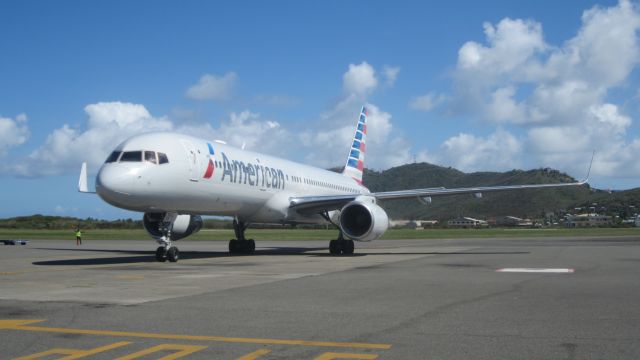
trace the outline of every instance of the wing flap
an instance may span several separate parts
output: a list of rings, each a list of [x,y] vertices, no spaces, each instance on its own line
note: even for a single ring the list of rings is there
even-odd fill
[[[473,194],[504,191],[528,189],[556,188],[563,187],[579,186],[586,184],[586,181],[579,181],[581,182],[565,183],[541,184],[511,185],[480,187],[458,188],[435,188],[419,189],[395,191],[372,193],[371,195],[381,200],[390,199],[403,199],[415,197],[437,196],[467,194]]]

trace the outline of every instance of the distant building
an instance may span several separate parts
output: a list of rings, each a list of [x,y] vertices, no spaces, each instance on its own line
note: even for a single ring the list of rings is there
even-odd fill
[[[488,221],[489,225],[495,226],[518,227],[531,227],[534,225],[532,219],[524,219],[512,216],[505,216],[492,219]]]
[[[611,216],[600,215],[593,213],[583,213],[585,214],[567,215],[566,226],[571,228],[586,227],[595,227],[608,226],[612,225],[612,220]]]
[[[426,227],[432,227],[440,223],[436,220],[391,220],[389,225],[393,228],[409,228],[418,230],[423,229]]]
[[[487,227],[488,225],[487,221],[472,218],[468,217],[461,217],[447,221],[447,225],[450,227],[466,228],[470,228]]]

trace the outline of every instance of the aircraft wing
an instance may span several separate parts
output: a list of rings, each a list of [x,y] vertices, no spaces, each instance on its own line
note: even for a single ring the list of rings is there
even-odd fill
[[[516,185],[494,186],[459,188],[430,188],[380,192],[365,194],[356,194],[294,197],[290,198],[290,208],[304,214],[317,213],[339,209],[359,196],[372,196],[379,200],[422,198],[429,198],[435,196],[439,196],[465,194],[473,194],[480,198],[483,193],[515,190],[530,189],[553,188],[579,186],[583,185],[587,183],[587,179],[581,181],[569,183],[537,184]]]

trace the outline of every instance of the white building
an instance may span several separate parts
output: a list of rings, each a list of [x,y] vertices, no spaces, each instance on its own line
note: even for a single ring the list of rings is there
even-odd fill
[[[472,218],[468,217],[460,217],[458,218],[447,221],[447,225],[450,227],[467,228],[473,228],[484,227],[488,226],[487,221]]]
[[[611,226],[612,222],[611,216],[601,215],[594,213],[587,213],[583,214],[569,215],[567,217],[566,226],[571,228],[584,227],[590,227]]]

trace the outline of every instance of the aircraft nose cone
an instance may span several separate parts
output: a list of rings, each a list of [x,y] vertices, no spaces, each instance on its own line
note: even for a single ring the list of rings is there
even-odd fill
[[[102,167],[99,172],[96,179],[96,191],[106,202],[119,202],[124,198],[128,197],[132,191],[133,181],[131,174],[124,168],[120,167],[115,164],[110,164]]]

